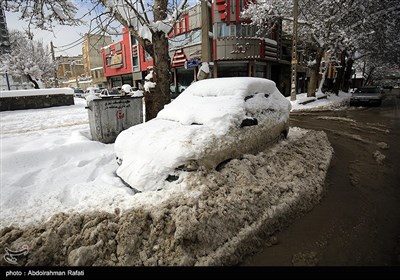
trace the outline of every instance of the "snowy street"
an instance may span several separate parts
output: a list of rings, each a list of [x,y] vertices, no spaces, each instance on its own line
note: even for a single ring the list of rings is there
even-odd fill
[[[381,107],[351,107],[345,110],[291,112],[291,125],[309,129],[325,131],[334,150],[334,154],[326,179],[326,192],[320,204],[305,216],[297,220],[283,232],[277,234],[278,244],[272,247],[265,245],[264,251],[248,259],[242,264],[251,266],[266,265],[280,266],[303,265],[331,266],[398,265],[400,253],[400,213],[399,209],[400,201],[399,176],[400,164],[400,150],[398,146],[400,142],[400,90],[395,88],[391,92],[387,91]]]
[[[35,110],[1,112],[1,228],[0,251],[6,243],[18,247],[26,244],[30,249],[29,265],[59,264],[64,265],[224,265],[241,263],[245,265],[291,265],[392,264],[397,252],[399,211],[398,172],[400,155],[396,146],[399,141],[399,93],[387,94],[381,107],[365,108],[361,107],[335,108],[346,102],[346,95],[340,95],[343,99],[329,98],[318,103],[309,103],[306,111],[297,111],[303,108],[294,104],[290,119],[291,127],[288,139],[259,155],[232,161],[218,172],[192,174],[185,179],[185,184],[172,184],[170,189],[137,194],[123,184],[115,174],[114,144],[107,144],[91,141],[84,99],[75,99],[76,105]],[[244,255],[258,251],[260,242],[266,249],[252,257],[243,259]],[[329,141],[334,149],[334,155],[329,170],[328,166],[332,153]],[[130,250],[132,241],[138,246]],[[317,130],[324,130],[328,136],[329,142],[324,133]]]
[[[5,276],[91,276],[71,268],[159,266],[283,266],[279,276],[290,266],[400,266],[400,0],[309,0],[246,1],[240,0],[156,0],[148,1],[124,0],[64,0],[18,1],[0,0],[0,266],[7,269]],[[58,266],[61,271],[41,269]]]

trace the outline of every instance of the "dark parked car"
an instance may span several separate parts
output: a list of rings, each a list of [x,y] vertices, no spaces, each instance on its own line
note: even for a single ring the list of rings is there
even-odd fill
[[[382,88],[377,86],[373,86],[371,87],[362,87],[355,90],[350,99],[350,104],[351,106],[356,105],[361,105],[368,104],[380,106],[382,101]]]

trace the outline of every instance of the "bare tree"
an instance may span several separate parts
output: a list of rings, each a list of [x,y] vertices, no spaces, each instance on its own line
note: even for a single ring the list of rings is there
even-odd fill
[[[309,56],[310,79],[308,83],[307,96],[314,96],[317,89],[322,59],[325,53],[337,54],[343,52],[347,56],[339,60],[346,65],[338,65],[347,69],[340,71],[341,76],[336,87],[348,87],[348,81],[354,61],[356,51],[361,52],[364,56],[368,53],[377,58],[383,63],[388,59],[395,62],[399,60],[399,23],[400,5],[397,0],[383,0],[379,1],[369,0],[299,0],[299,9],[300,27],[298,32],[300,41],[305,45],[305,51]],[[265,26],[265,21],[273,22],[277,19],[291,19],[293,0],[262,0],[250,5],[242,15],[249,18],[255,23],[261,26]]]
[[[174,25],[186,6],[187,0],[176,1],[158,0],[142,1],[144,0],[91,0],[91,5],[86,4],[89,10],[88,13],[93,14],[96,23],[102,25],[102,29],[110,33],[115,32],[115,28],[110,24],[116,21],[128,29],[131,34],[138,42],[153,58],[156,87],[149,93],[145,94],[146,110],[146,121],[154,118],[164,105],[170,102],[170,94],[169,90],[170,78],[170,61],[168,49],[168,33],[172,31]],[[77,7],[68,0],[43,0],[39,1],[33,0],[18,0],[14,1],[4,0],[0,0],[0,6],[7,10],[21,13],[21,19],[28,21],[29,25],[50,30],[56,24],[74,25],[78,24],[82,21],[76,17]]]

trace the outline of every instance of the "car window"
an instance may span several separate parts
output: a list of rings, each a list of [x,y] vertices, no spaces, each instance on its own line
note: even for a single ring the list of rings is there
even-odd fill
[[[368,94],[376,94],[380,93],[380,92],[379,88],[360,88],[355,91],[356,95],[357,93]]]

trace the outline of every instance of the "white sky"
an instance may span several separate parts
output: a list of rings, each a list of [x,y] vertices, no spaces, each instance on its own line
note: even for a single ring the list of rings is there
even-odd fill
[[[63,26],[59,25],[54,28],[54,33],[38,29],[32,29],[31,31],[34,36],[34,40],[42,40],[44,44],[50,47],[50,41],[53,41],[54,47],[64,46],[73,42],[81,38],[89,29],[88,25],[76,26]],[[19,13],[6,12],[6,18],[7,26],[10,31],[14,29],[22,31],[27,30],[28,23],[18,19],[20,15]],[[78,43],[78,45],[68,50],[60,52],[55,48],[56,56],[63,55],[63,56],[70,55],[75,55],[82,54],[82,45]]]

